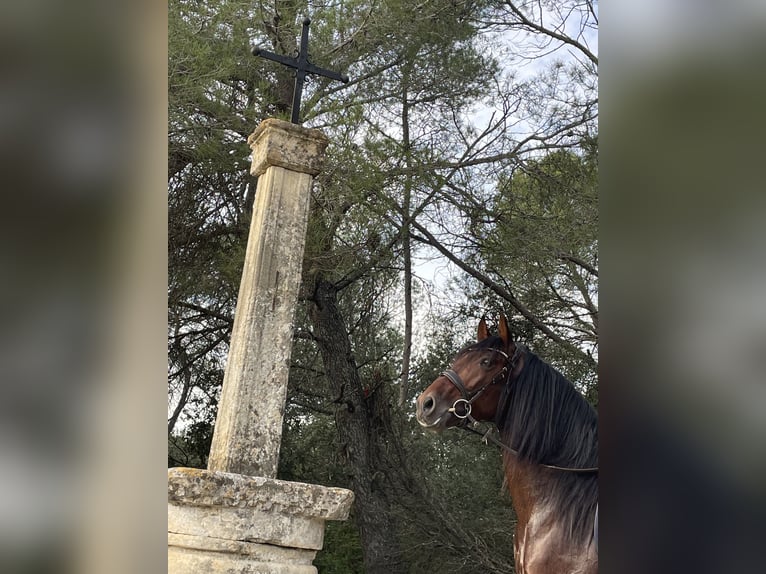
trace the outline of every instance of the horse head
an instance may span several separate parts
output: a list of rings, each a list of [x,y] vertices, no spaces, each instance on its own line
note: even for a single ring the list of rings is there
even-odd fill
[[[432,431],[440,432],[448,428],[462,425],[470,421],[494,421],[507,382],[517,375],[523,366],[523,357],[516,345],[511,339],[507,320],[503,315],[499,322],[499,336],[490,336],[485,319],[479,322],[477,333],[477,342],[460,351],[453,360],[450,367],[436,378],[417,398],[417,419],[420,425]]]

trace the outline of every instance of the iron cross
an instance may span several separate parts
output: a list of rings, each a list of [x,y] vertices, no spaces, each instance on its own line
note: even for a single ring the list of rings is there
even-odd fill
[[[316,66],[308,61],[308,38],[310,19],[306,18],[303,22],[299,53],[298,58],[291,58],[261,49],[257,47],[252,50],[253,55],[266,58],[296,69],[295,78],[295,83],[292,106],[291,123],[300,124],[299,115],[303,86],[307,73],[323,76],[346,83],[350,80],[348,76]]]

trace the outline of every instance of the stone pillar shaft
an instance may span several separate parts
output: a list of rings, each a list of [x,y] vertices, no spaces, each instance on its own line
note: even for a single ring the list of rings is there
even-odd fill
[[[252,174],[259,176],[255,203],[221,397],[208,466],[209,470],[272,478],[276,478],[292,343],[293,319],[300,281],[313,175],[320,171],[327,140],[321,132],[274,119],[263,121],[248,140],[253,150]]]

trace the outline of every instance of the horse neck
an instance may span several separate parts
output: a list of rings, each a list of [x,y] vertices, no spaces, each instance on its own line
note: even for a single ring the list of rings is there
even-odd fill
[[[533,515],[543,515],[548,514],[546,499],[545,495],[553,486],[554,477],[551,472],[537,464],[520,460],[514,455],[505,452],[504,459],[505,475],[513,506],[517,516],[517,528],[525,528]]]

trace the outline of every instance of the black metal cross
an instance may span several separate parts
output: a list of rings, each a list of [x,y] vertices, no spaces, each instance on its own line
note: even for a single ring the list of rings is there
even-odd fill
[[[347,83],[349,80],[348,76],[329,70],[318,67],[308,61],[308,38],[310,19],[306,18],[303,22],[299,54],[297,58],[291,58],[261,49],[257,47],[252,50],[253,55],[266,58],[296,69],[295,78],[295,85],[292,106],[291,123],[300,124],[299,115],[303,86],[307,73],[324,76],[339,81]]]

